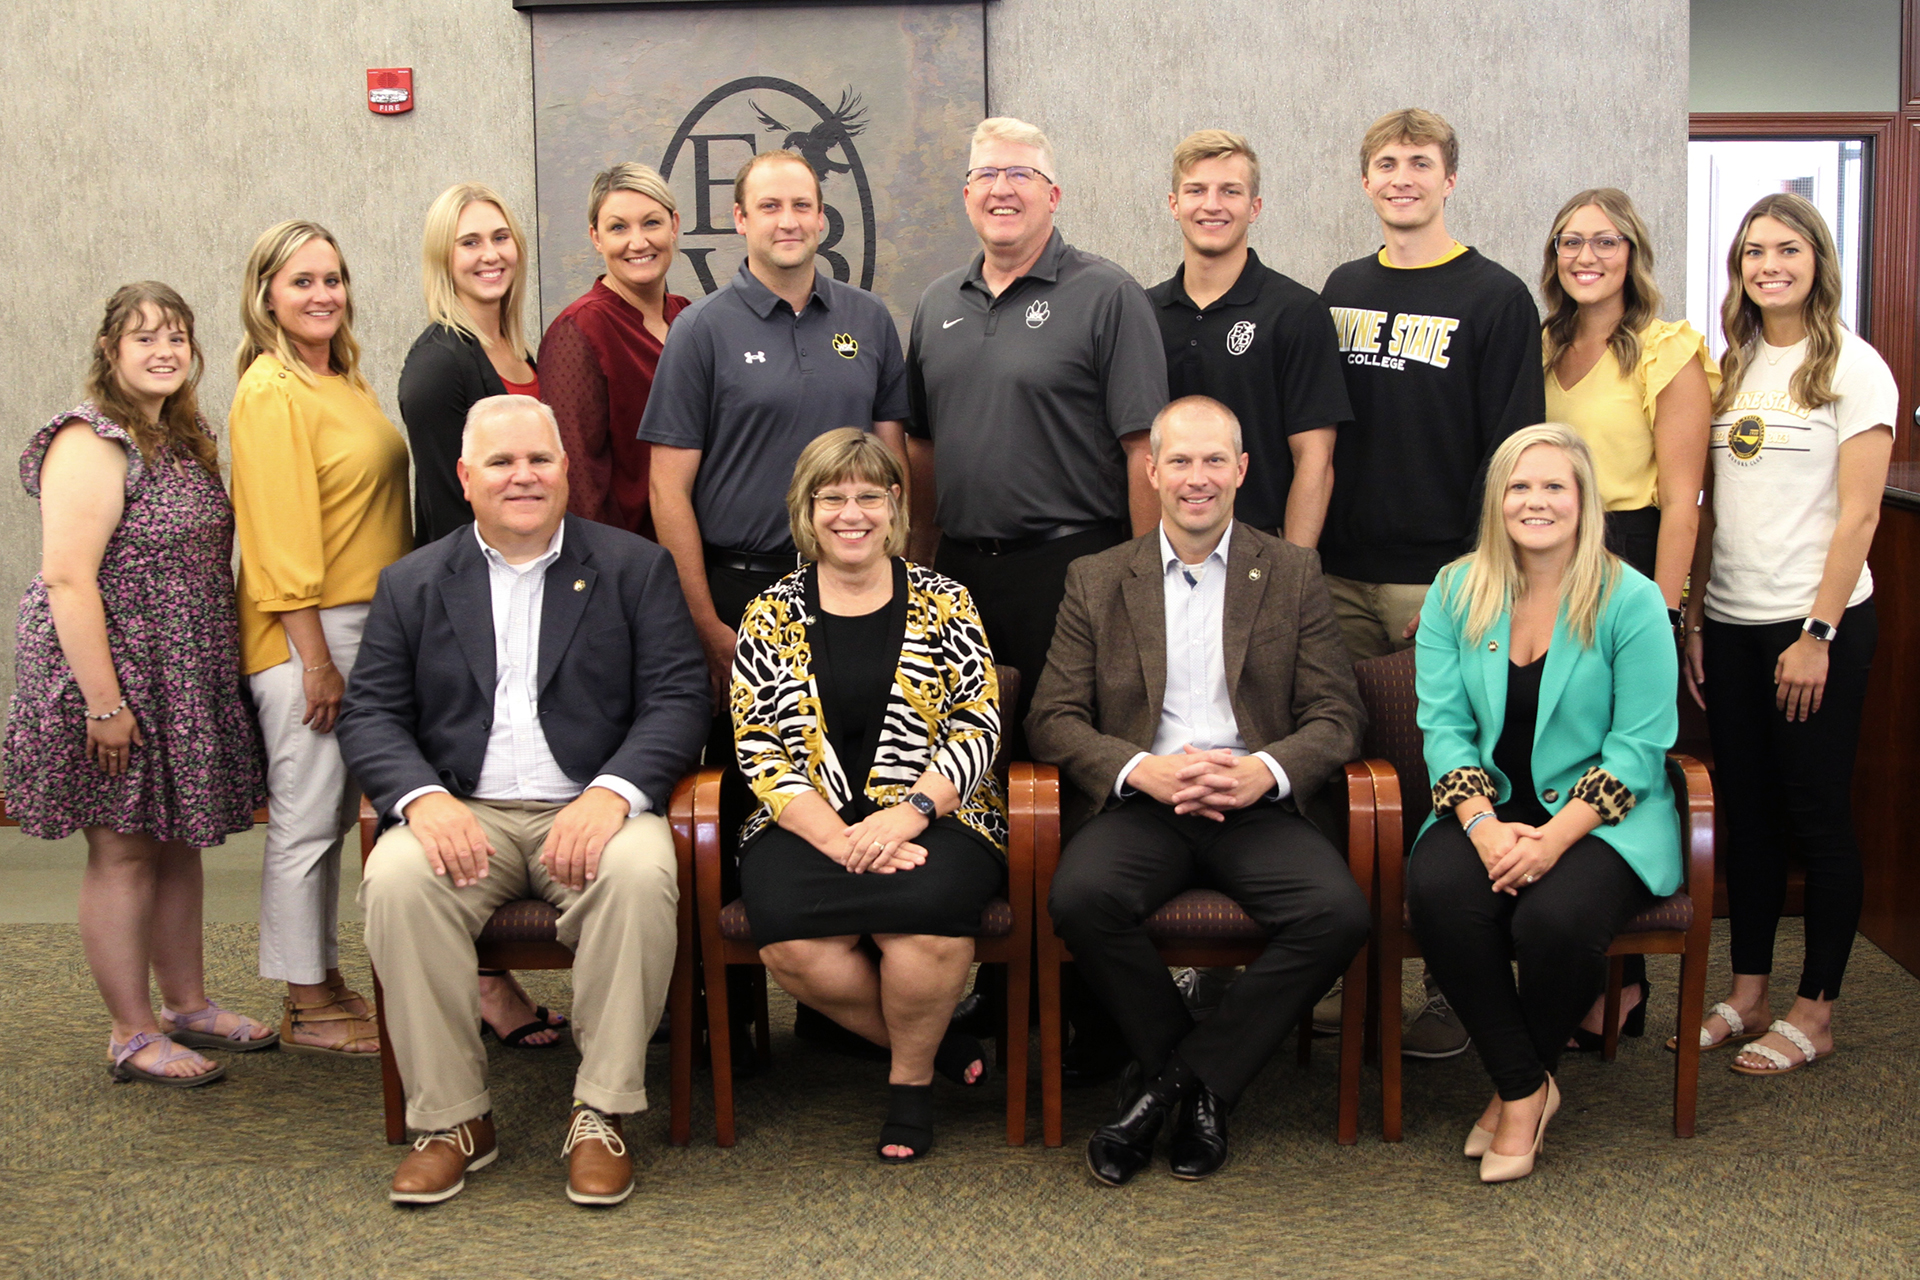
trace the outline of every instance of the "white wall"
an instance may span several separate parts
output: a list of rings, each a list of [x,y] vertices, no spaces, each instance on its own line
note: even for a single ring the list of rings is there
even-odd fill
[[[1691,110],[1705,112],[1893,111],[1898,109],[1902,0],[1824,0],[1816,6],[1801,0],[1691,0]]]

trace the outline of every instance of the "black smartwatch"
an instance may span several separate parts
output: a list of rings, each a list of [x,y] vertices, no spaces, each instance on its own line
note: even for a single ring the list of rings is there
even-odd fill
[[[904,802],[910,805],[930,822],[935,819],[937,806],[933,800],[923,793],[915,791],[907,794],[904,798]]]
[[[1822,641],[1832,641],[1837,634],[1837,626],[1810,616],[1803,621],[1802,630],[1814,639]]]

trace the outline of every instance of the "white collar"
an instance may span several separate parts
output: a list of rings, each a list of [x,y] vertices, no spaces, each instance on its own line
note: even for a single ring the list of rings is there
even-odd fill
[[[525,573],[537,568],[542,568],[556,559],[562,547],[565,527],[564,520],[556,527],[545,552],[531,561],[518,565],[509,564],[501,553],[493,547],[481,536],[477,522],[473,525],[475,538],[483,555],[490,563],[518,573]]]
[[[1231,520],[1223,531],[1219,542],[1199,566],[1187,566],[1172,547],[1166,532],[1163,520],[1157,527],[1161,550],[1161,561],[1164,572],[1177,565],[1189,571],[1197,568],[1203,571],[1209,561],[1217,559],[1223,567],[1228,563],[1229,547],[1233,525]]]

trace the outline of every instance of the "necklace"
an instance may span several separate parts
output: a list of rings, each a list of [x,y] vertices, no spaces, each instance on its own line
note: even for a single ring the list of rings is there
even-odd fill
[[[1762,340],[1762,355],[1769,367],[1775,367],[1799,346],[1797,342],[1786,347],[1776,348]],[[1774,354],[1775,350],[1779,354]]]

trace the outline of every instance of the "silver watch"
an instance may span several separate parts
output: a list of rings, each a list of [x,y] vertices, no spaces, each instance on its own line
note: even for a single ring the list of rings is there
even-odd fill
[[[917,791],[908,793],[903,800],[910,805],[931,822],[935,818],[937,809],[935,802],[929,796]]]
[[[1809,616],[1803,621],[1802,630],[1814,639],[1822,641],[1831,641],[1837,636],[1837,626],[1826,622],[1814,617]]]

